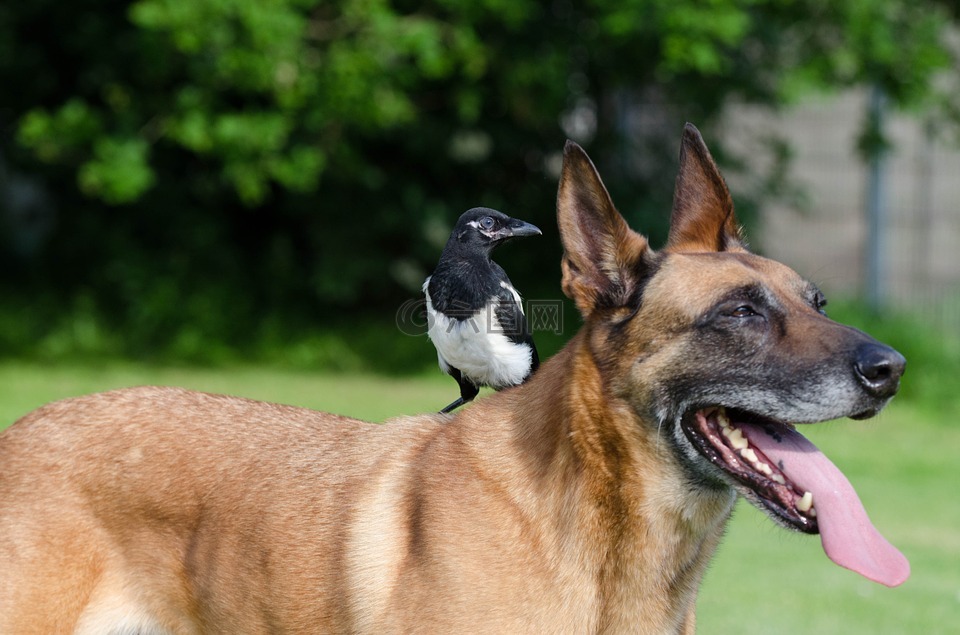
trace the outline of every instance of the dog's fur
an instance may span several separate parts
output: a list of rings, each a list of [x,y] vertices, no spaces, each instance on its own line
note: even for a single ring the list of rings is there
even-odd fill
[[[877,412],[890,397],[866,391],[851,370],[850,351],[870,339],[821,315],[816,290],[783,264],[749,254],[743,246],[727,189],[696,129],[686,128],[668,245],[658,253],[619,216],[585,152],[568,142],[559,190],[558,217],[563,244],[563,288],[586,320],[580,332],[524,385],[487,397],[454,417],[424,414],[379,425],[303,409],[170,388],[127,389],[52,403],[22,418],[0,437],[0,633],[532,633],[693,632],[696,591],[736,500],[736,487],[691,446],[680,430],[680,420],[693,407],[717,404],[743,408],[782,420],[806,422]],[[743,303],[763,306],[765,320],[741,320],[736,308]]]

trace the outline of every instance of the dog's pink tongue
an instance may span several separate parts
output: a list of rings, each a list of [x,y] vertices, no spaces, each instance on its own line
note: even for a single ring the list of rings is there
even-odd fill
[[[844,475],[817,447],[794,429],[778,424],[762,426],[750,424],[739,425],[751,444],[781,469],[786,477],[802,489],[812,493],[823,547],[828,557],[837,564],[858,573],[871,580],[892,587],[901,584],[910,576],[910,566],[905,556],[887,541],[872,524],[853,487]]]

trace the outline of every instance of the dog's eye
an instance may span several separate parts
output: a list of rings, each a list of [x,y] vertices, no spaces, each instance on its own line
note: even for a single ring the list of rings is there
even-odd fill
[[[479,222],[481,228],[488,231],[494,228],[495,222],[492,217],[487,216],[482,218]]]
[[[759,315],[751,306],[747,305],[741,305],[732,310],[729,314],[733,317],[742,318],[754,316]]]
[[[828,302],[822,293],[818,292],[817,293],[814,298],[814,307],[820,314],[827,315],[825,308]]]

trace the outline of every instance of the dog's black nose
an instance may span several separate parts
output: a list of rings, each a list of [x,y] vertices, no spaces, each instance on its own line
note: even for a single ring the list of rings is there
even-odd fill
[[[857,376],[862,385],[874,396],[880,398],[892,397],[899,390],[899,381],[905,369],[906,361],[902,355],[890,347],[877,343],[865,343],[856,349],[854,366]]]

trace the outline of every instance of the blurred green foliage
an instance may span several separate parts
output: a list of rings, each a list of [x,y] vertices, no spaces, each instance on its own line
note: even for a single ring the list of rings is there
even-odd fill
[[[0,5],[0,75],[6,88],[0,104],[0,183],[23,177],[40,185],[39,212],[0,214],[0,315],[4,353],[22,355],[109,354],[213,361],[275,346],[306,352],[319,325],[346,332],[355,318],[390,333],[400,302],[416,295],[455,218],[466,208],[485,204],[539,224],[544,238],[505,248],[500,258],[527,297],[558,297],[558,244],[553,221],[557,158],[566,136],[585,143],[631,223],[658,240],[664,237],[681,123],[693,120],[706,132],[730,103],[787,104],[812,91],[876,82],[901,106],[938,105],[950,114],[956,94],[935,92],[934,75],[954,64],[945,38],[957,19],[957,2],[893,0],[553,0],[196,0],[76,1],[36,0]],[[747,219],[754,202],[776,190],[784,174],[780,166],[737,197]],[[325,349],[303,357],[321,365],[353,358],[328,341]],[[708,139],[725,168],[750,170],[750,162]],[[640,131],[629,123],[638,113],[657,123]]]

